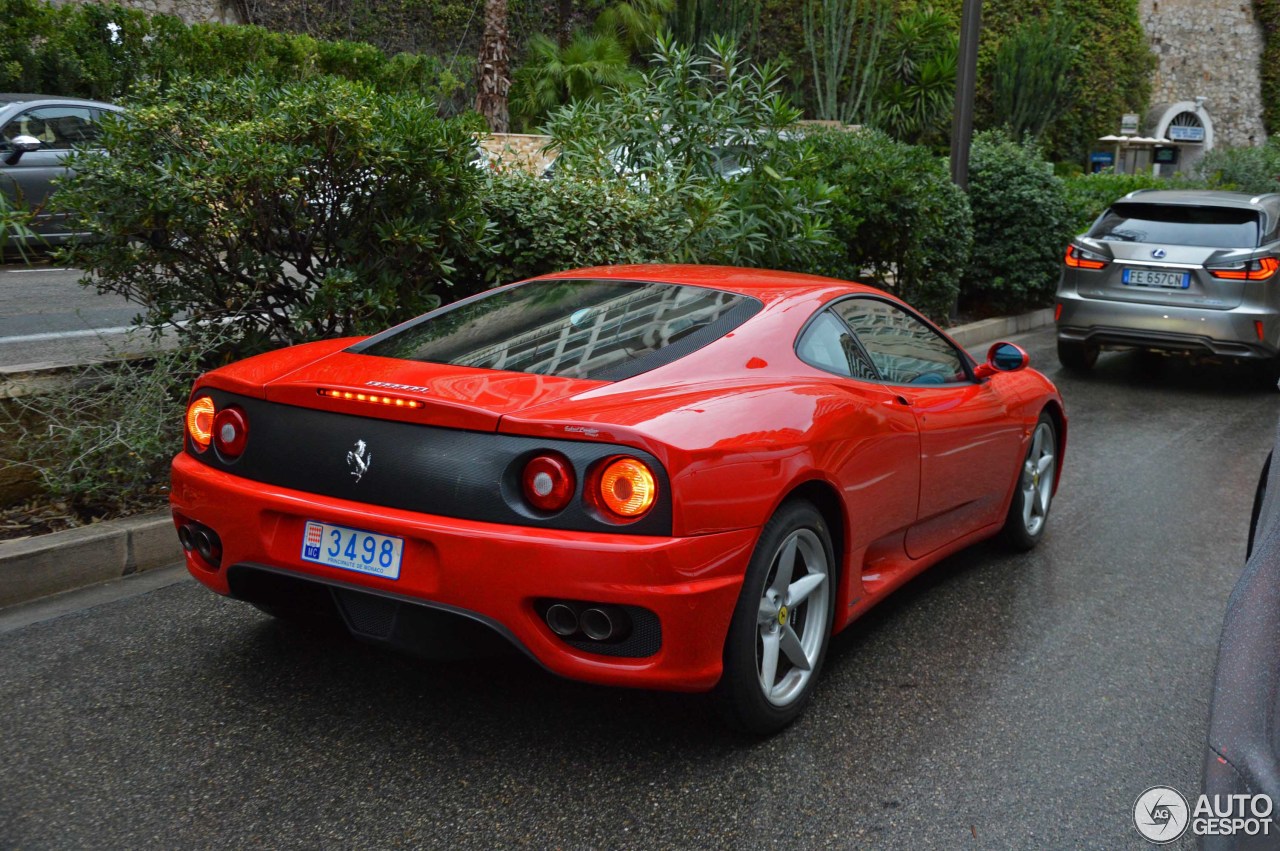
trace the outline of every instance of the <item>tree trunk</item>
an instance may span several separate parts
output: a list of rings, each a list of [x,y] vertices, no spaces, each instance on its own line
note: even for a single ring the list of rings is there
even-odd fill
[[[507,0],[485,0],[485,24],[477,66],[477,90],[476,109],[487,121],[492,133],[509,133],[508,93],[510,86],[508,48],[508,13]]]

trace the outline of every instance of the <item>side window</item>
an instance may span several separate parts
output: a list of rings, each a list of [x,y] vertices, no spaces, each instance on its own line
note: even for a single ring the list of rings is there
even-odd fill
[[[922,321],[892,303],[874,298],[852,298],[840,302],[833,307],[854,331],[884,380],[890,383],[917,384],[943,384],[968,381],[969,377],[963,357],[950,343]]]
[[[94,121],[94,111],[89,108],[71,105],[35,108],[22,113],[5,125],[0,131],[6,143],[20,135],[32,136],[42,141],[42,149],[67,150],[73,147],[93,143],[97,137],[97,127]]]
[[[825,310],[814,319],[797,343],[797,354],[803,361],[818,368],[841,375],[866,380],[880,380],[875,369],[844,323],[831,314],[830,310]]]

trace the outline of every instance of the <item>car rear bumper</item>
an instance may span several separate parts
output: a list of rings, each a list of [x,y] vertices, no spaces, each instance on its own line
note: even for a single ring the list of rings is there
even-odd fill
[[[1245,305],[1229,310],[1178,307],[1084,298],[1068,293],[1059,293],[1057,300],[1060,310],[1057,320],[1058,340],[1103,345],[1131,346],[1178,351],[1201,352],[1226,357],[1253,359],[1274,358],[1277,354],[1277,344],[1280,340],[1280,316],[1275,309],[1266,306]],[[1257,333],[1260,321],[1263,334]]]
[[[710,689],[720,678],[724,639],[758,532],[756,528],[688,538],[606,534],[532,528],[457,519],[362,504],[249,481],[203,465],[183,453],[174,458],[171,503],[176,518],[202,523],[218,534],[223,552],[216,568],[192,552],[185,557],[193,577],[218,593],[255,599],[236,578],[272,574],[331,590],[349,628],[361,638],[407,647],[430,630],[361,627],[362,613],[408,623],[425,610],[448,613],[491,628],[555,674],[600,684],[697,691]],[[401,575],[396,581],[301,560],[303,528],[309,519],[405,538]],[[581,601],[623,607],[641,616],[648,645],[638,648],[649,655],[622,657],[579,636],[568,640],[553,633],[540,614],[548,600]]]

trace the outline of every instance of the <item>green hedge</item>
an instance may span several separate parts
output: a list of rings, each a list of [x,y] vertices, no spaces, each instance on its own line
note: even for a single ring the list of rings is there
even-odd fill
[[[963,283],[964,304],[971,309],[1015,310],[1046,305],[1056,288],[1062,254],[1073,233],[1072,213],[1064,184],[1034,144],[1015,142],[996,130],[975,134],[972,152],[969,189],[974,225],[974,249]]]
[[[904,144],[879,131],[863,130],[855,132],[828,131],[815,134],[795,146],[811,145],[814,152],[802,168],[811,178],[829,185],[829,203],[824,209],[839,258],[832,269],[822,270],[847,279],[867,279],[894,292],[935,319],[946,320],[958,293],[961,274],[968,263],[973,237],[972,218],[966,196],[949,179],[947,162],[932,155],[927,148]]]
[[[1280,0],[1252,0],[1253,12],[1263,32],[1264,46],[1260,69],[1264,128],[1269,135],[1280,131]]]
[[[1147,108],[1151,91],[1150,76],[1157,63],[1149,48],[1139,14],[1138,0],[983,0],[979,53],[978,100],[980,127],[998,127],[1002,119],[992,111],[991,89],[995,55],[1002,41],[1030,17],[1043,17],[1055,8],[1076,24],[1075,42],[1078,47],[1072,71],[1077,83],[1074,100],[1041,140],[1052,159],[1083,161],[1097,138],[1116,131],[1120,115],[1130,112],[1142,114]],[[940,0],[939,5],[954,12],[958,18],[963,0]]]
[[[381,92],[410,92],[427,96],[440,104],[462,85],[437,61],[427,56],[408,54],[389,56],[369,44],[345,41],[321,41],[306,36],[271,32],[260,27],[213,24],[186,25],[173,16],[147,14],[117,5],[75,4],[52,6],[37,0],[0,0],[0,91],[17,91],[116,100],[141,80],[157,80],[167,83],[189,79],[210,79],[253,74],[281,82],[328,74],[368,84]]]

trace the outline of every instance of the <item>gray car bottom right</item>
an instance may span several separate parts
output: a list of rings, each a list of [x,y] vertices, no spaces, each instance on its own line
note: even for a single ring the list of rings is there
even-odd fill
[[[1104,348],[1126,348],[1251,364],[1264,380],[1273,384],[1280,375],[1280,198],[1280,194],[1253,195],[1220,191],[1138,190],[1113,203],[1085,233],[1073,239],[1067,249],[1055,307],[1059,360],[1069,370],[1088,371]]]

